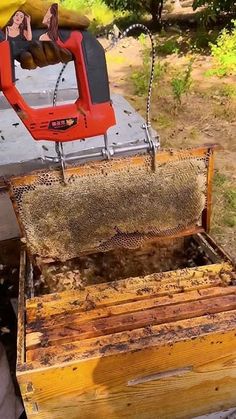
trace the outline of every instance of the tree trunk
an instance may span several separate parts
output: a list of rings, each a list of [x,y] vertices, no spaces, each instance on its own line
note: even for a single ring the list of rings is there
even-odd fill
[[[151,0],[150,3],[150,7],[149,9],[152,16],[152,21],[155,25],[156,24],[161,22],[162,14],[163,4],[163,0]]]
[[[154,23],[158,23],[159,19],[158,15],[159,5],[159,0],[151,0],[150,3],[150,12],[152,16],[152,22]]]

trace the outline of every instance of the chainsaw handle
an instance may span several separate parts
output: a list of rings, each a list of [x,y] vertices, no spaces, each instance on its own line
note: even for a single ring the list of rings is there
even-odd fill
[[[67,49],[72,53],[74,60],[78,87],[81,97],[85,94],[86,89],[89,94],[91,103],[95,104],[104,103],[110,101],[109,81],[106,63],[105,52],[102,46],[94,36],[89,31],[75,31],[61,30],[59,33],[59,39],[57,43],[60,47]]]
[[[103,103],[110,100],[110,96],[108,76],[104,49],[95,37],[86,31],[73,31],[65,29],[59,31],[59,38],[56,44],[60,47],[69,50],[73,56],[78,87],[80,96],[84,96],[86,103]],[[29,51],[34,40],[38,40],[42,32],[40,29],[33,32],[33,41],[29,41],[19,40],[16,41],[12,40],[8,41],[10,46],[12,77],[12,82],[15,82],[14,59],[19,60],[22,52]]]
[[[30,41],[16,40],[18,41],[10,40],[12,41],[7,41],[9,45],[10,49],[10,55],[11,59],[10,62],[6,62],[5,64],[7,68],[7,71],[11,72],[11,75],[8,76],[11,77],[13,84],[15,81],[15,71],[14,60],[19,58],[22,52],[28,50],[30,43]],[[6,43],[6,38],[5,34],[1,31],[0,32],[0,46],[2,42]],[[0,87],[1,89],[1,84]]]
[[[11,66],[14,62],[13,58],[17,57],[20,51],[19,44],[10,44],[9,40],[0,41],[0,89],[27,129],[35,140],[43,140],[61,142],[79,140],[100,135],[105,135],[108,129],[115,124],[115,116],[110,97],[108,77],[104,49],[93,35],[85,31],[63,31],[60,38],[57,43],[61,47],[70,51],[73,55],[78,88],[78,96],[74,103],[67,104],[36,109],[29,106],[24,99],[16,87],[12,77]],[[29,42],[20,45],[24,50],[29,48]]]

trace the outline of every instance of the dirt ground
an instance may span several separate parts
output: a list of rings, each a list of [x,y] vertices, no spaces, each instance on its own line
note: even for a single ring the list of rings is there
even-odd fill
[[[160,134],[162,148],[180,148],[210,143],[216,143],[220,145],[220,149],[216,154],[214,189],[214,202],[212,220],[212,229],[211,233],[230,255],[236,258],[236,146],[236,96],[235,92],[236,80],[235,76],[219,78],[215,76],[207,76],[206,72],[212,67],[212,59],[208,51],[190,53],[186,48],[186,39],[193,37],[193,33],[184,32],[177,28],[163,34],[155,36],[156,45],[164,45],[168,39],[178,39],[183,45],[183,50],[176,53],[158,55],[156,61],[162,64],[167,63],[166,70],[154,87],[152,99],[152,126]],[[146,95],[136,93],[132,77],[134,73],[142,69],[142,56],[141,52],[145,46],[138,38],[129,37],[121,41],[117,46],[107,53],[107,59],[111,91],[125,96],[135,109],[145,117]],[[171,78],[175,73],[184,68],[191,58],[193,58],[192,81],[190,90],[183,98],[181,105],[176,106],[171,89]],[[103,39],[102,44],[107,45],[107,41]]]

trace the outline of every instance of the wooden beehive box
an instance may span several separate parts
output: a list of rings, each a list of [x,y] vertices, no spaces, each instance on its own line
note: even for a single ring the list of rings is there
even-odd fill
[[[102,268],[98,266],[99,256],[93,260],[98,279],[72,290],[53,292],[39,290],[33,297],[35,278],[32,272],[27,251],[22,248],[20,281],[17,376],[28,418],[53,419],[120,418],[145,419],[168,418],[192,418],[198,415],[236,406],[236,278],[235,269],[230,259],[204,231],[208,229],[210,217],[210,176],[213,168],[211,163],[208,174],[207,211],[203,210],[202,225],[198,225],[193,235],[187,228],[184,233],[143,245],[139,249],[126,251],[115,257],[111,250],[104,256]],[[194,260],[188,253],[191,246],[196,250]],[[80,270],[75,267],[73,273],[80,276]]]

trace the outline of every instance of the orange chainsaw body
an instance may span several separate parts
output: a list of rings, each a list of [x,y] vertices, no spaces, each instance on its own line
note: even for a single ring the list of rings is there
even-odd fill
[[[78,90],[78,97],[75,103],[36,109],[28,106],[15,85],[12,69],[12,54],[10,41],[5,40],[0,43],[0,89],[23,123],[35,140],[46,140],[58,142],[62,142],[78,140],[99,135],[104,135],[110,127],[116,124],[114,112],[110,98],[109,86],[105,56],[105,52],[99,42],[89,33],[85,31],[72,31],[67,35],[65,40],[58,39],[58,45],[69,50],[73,54]]]

